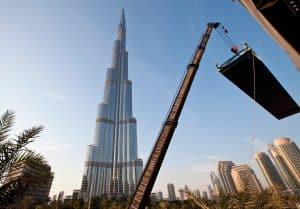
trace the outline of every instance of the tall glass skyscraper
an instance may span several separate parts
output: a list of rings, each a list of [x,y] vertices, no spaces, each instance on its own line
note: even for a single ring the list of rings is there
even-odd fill
[[[282,190],[286,189],[283,181],[280,176],[271,160],[267,154],[263,152],[260,152],[255,154],[255,157],[258,164],[267,182],[270,187],[279,186]]]
[[[137,144],[137,139],[136,120],[132,114],[132,83],[128,78],[128,53],[126,50],[126,30],[124,9],[122,13],[117,33],[117,37],[113,45],[112,60],[111,67],[107,70],[103,100],[98,106],[98,111],[96,121],[95,135],[93,144],[88,146],[87,155],[85,163],[81,189],[82,196],[87,198],[104,195],[116,197],[126,196],[133,193],[140,177],[143,167],[142,159],[138,159]]]
[[[214,194],[216,196],[222,195],[220,194],[224,191],[223,190],[220,179],[219,178],[213,171],[212,173],[211,171],[210,176],[212,183]]]
[[[173,184],[169,183],[170,184],[167,184],[168,193],[168,197],[169,201],[173,201],[176,200],[175,188]]]
[[[226,193],[230,193],[232,194],[236,192],[236,188],[232,177],[231,174],[231,170],[234,165],[235,167],[235,164],[231,161],[219,161],[218,164],[218,169],[219,175],[223,185],[224,191]]]
[[[274,162],[278,170],[288,189],[293,193],[300,194],[300,151],[298,147],[293,141],[288,138],[276,138],[278,139],[274,139],[274,145],[272,144],[269,145],[269,151]]]

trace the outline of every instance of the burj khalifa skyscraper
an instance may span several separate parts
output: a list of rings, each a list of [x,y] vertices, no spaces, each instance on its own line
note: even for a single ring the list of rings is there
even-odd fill
[[[126,50],[126,27],[124,10],[122,10],[120,22],[117,33],[117,37],[113,44],[112,60],[111,67],[107,70],[103,100],[98,106],[98,111],[96,121],[95,135],[93,144],[88,146],[87,155],[84,167],[84,172],[82,180],[81,191],[82,196],[87,198],[105,195],[116,197],[120,197],[129,195],[133,193],[138,182],[143,169],[143,164],[142,160],[138,158],[137,145],[137,137],[136,120],[132,114],[132,81],[128,80],[128,53]]]

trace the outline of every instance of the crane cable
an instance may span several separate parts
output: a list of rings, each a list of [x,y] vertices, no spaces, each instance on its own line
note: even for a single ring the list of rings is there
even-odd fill
[[[253,100],[254,100],[253,104],[252,131],[250,145],[250,156],[248,165],[251,167],[251,164],[254,147],[255,139],[255,131],[256,127],[255,116],[255,109],[256,103],[255,105],[256,99],[256,73],[254,55],[252,51],[252,63],[253,81]],[[220,24],[217,30],[217,32],[221,38],[230,48],[233,53],[237,54],[238,52],[238,48],[237,46],[232,40],[228,34],[228,30],[221,24]]]
[[[221,38],[230,48],[233,53],[237,54],[238,52],[238,48],[237,46],[232,40],[228,34],[228,30],[220,23],[220,24],[217,29],[217,32]]]
[[[256,123],[255,121],[256,105],[257,104],[253,103],[253,112],[252,123],[252,127],[251,144],[250,153],[249,166],[251,166],[251,162],[253,158],[253,153],[254,149],[255,137]],[[253,97],[255,103],[256,101],[256,75],[255,62],[253,52],[252,55],[252,60],[253,78]],[[259,50],[261,46],[262,37],[262,33],[260,33],[259,37],[258,35],[257,49],[259,52]]]
[[[253,106],[252,125],[252,130],[250,146],[250,150],[249,167],[251,167],[251,163],[253,154],[255,139],[255,131],[256,127],[255,116],[256,103],[255,105],[256,99],[256,73],[254,55],[252,51],[252,63],[253,81],[253,101],[254,99]],[[217,30],[217,32],[221,38],[230,48],[233,53],[237,54],[238,52],[238,48],[237,46],[232,40],[228,34],[228,30],[221,24],[220,24]]]

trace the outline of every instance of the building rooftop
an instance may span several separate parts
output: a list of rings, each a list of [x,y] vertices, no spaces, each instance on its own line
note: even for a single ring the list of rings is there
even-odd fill
[[[288,138],[278,138],[274,139],[274,144],[277,146],[288,143],[290,143],[291,140]]]

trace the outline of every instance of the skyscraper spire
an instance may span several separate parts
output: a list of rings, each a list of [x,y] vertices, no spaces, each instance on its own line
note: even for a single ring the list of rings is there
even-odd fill
[[[120,42],[121,49],[124,49],[125,51],[126,45],[126,25],[125,14],[124,9],[122,9],[120,21],[119,26],[117,33],[117,40],[121,41]]]
[[[121,16],[120,23],[125,25],[126,21],[125,23],[125,11],[123,8],[122,11]]]
[[[103,101],[99,104],[96,122],[94,144],[88,146],[88,150],[85,164],[85,168],[83,177],[81,190],[83,197],[91,197],[100,196],[105,194],[111,196],[118,197],[132,194],[140,177],[142,170],[142,160],[138,159],[137,148],[137,139],[136,120],[132,114],[132,83],[128,78],[128,53],[126,50],[126,31],[124,10],[122,10],[120,22],[117,33],[117,37],[113,45],[112,60],[111,67],[107,69]]]

